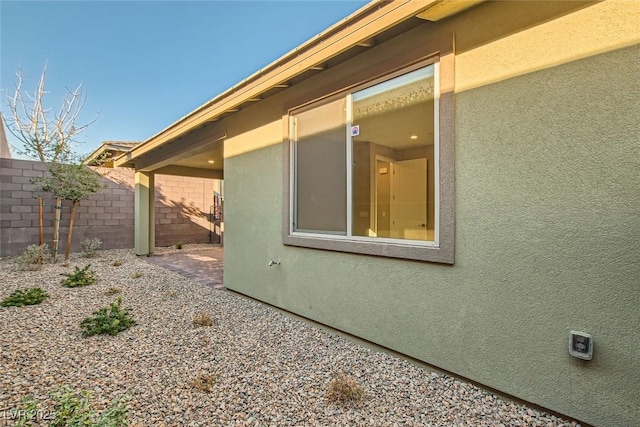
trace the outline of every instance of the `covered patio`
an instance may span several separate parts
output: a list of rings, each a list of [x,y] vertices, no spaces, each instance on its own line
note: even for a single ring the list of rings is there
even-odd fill
[[[224,162],[224,140],[226,133],[215,129],[205,124],[205,125],[182,136],[178,137],[163,145],[148,143],[135,147],[115,160],[115,166],[121,167],[135,168],[135,240],[134,245],[135,253],[140,256],[153,254],[155,250],[156,239],[155,232],[155,175],[169,175],[187,177],[208,178],[220,181],[214,190],[217,194],[222,194],[222,186]],[[214,215],[220,220],[219,212],[213,212],[213,208],[211,212],[202,212],[203,215]],[[211,199],[211,205],[215,205],[213,193]]]

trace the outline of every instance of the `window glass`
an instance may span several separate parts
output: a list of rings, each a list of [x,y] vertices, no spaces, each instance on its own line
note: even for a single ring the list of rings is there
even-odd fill
[[[436,181],[434,113],[435,109],[434,82],[434,67],[430,66],[409,73],[352,94],[352,125],[351,132],[352,154],[352,235],[357,236],[426,241],[435,241],[436,217],[435,200]]]
[[[293,231],[324,233],[322,234],[346,234],[347,224],[346,190],[347,186],[346,159],[346,99],[339,100],[294,115],[295,167],[295,206]]]
[[[422,67],[418,64],[376,80],[360,90],[346,91],[294,110],[289,114],[290,138],[285,147],[288,160],[284,183],[287,205],[284,216],[283,241],[286,245],[361,254],[453,264],[455,256],[455,167],[454,151],[455,137],[454,56],[451,52],[443,56],[425,58]]]

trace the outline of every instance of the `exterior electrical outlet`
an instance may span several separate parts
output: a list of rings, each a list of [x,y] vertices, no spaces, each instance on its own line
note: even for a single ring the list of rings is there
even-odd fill
[[[593,351],[593,340],[591,335],[589,334],[577,331],[571,331],[570,334],[569,351],[572,356],[578,358],[585,360],[591,360]]]

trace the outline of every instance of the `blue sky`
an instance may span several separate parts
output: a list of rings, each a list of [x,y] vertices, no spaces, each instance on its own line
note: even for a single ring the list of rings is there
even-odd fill
[[[78,146],[77,151],[84,153],[92,152],[103,140],[145,140],[216,95],[227,89],[367,3],[361,0],[319,1],[0,1],[0,35],[2,107],[3,115],[7,116],[6,97],[13,94],[16,69],[21,67],[28,91],[34,90],[44,64],[48,64],[47,80],[48,106],[58,109],[66,89],[82,83],[87,97],[80,123],[84,123],[100,112],[99,119],[80,137],[85,143]]]

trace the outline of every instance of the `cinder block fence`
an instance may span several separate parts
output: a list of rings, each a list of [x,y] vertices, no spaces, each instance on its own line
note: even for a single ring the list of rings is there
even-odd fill
[[[107,188],[81,201],[77,207],[72,245],[72,252],[81,250],[81,241],[87,238],[101,238],[104,249],[119,248],[132,248],[134,243],[134,172],[128,169],[92,168],[103,175],[102,180]],[[159,175],[156,178],[156,246],[168,246],[178,242],[189,243],[206,243],[211,240],[209,212],[214,192],[214,179],[209,179]],[[29,244],[38,244],[38,203],[31,178],[44,175],[48,169],[48,164],[34,161],[0,158],[0,256],[19,255]],[[51,245],[55,199],[47,194],[44,200],[44,241]],[[60,229],[60,251],[65,251],[71,202],[64,201]]]

